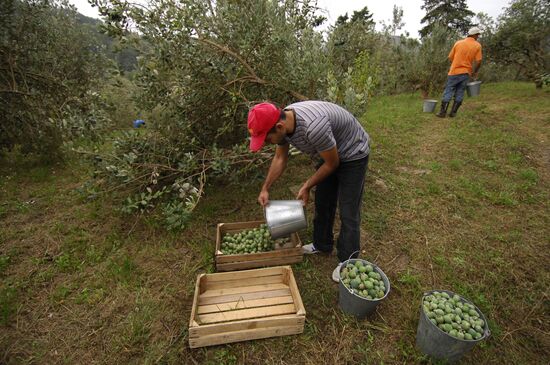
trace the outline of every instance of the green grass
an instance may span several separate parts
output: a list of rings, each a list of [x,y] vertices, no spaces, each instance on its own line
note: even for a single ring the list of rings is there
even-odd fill
[[[464,363],[497,363],[524,364],[547,363],[550,356],[547,336],[550,329],[548,305],[550,214],[549,210],[550,136],[548,90],[535,90],[530,83],[484,84],[480,98],[466,99],[456,119],[442,119],[421,112],[422,100],[413,94],[374,98],[362,121],[372,138],[372,150],[362,210],[362,256],[383,268],[391,282],[391,294],[370,318],[360,321],[339,311],[337,287],[329,278],[337,260],[334,255],[307,257],[293,268],[307,313],[304,334],[189,350],[187,329],[197,274],[216,270],[212,261],[216,223],[262,219],[256,199],[262,180],[255,178],[233,185],[221,181],[211,182],[186,231],[177,234],[164,231],[156,218],[123,217],[107,197],[88,201],[79,190],[88,175],[90,167],[74,158],[64,165],[49,165],[16,155],[0,163],[0,343],[6,363],[87,363],[290,364],[323,363],[398,364],[431,363],[414,346],[420,299],[424,290],[451,289],[474,301],[487,317],[493,335],[465,357]],[[299,185],[314,171],[305,156],[297,156],[271,192],[271,199],[293,199],[289,188]],[[304,242],[311,242],[311,226],[300,235]],[[311,221],[314,212],[310,203],[307,214]]]

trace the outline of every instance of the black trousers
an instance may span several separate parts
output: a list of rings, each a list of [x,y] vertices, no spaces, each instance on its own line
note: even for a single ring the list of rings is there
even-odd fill
[[[361,159],[347,162],[341,162],[336,171],[316,186],[315,199],[315,210],[313,240],[315,248],[323,252],[331,252],[334,245],[333,226],[337,205],[339,209],[341,224],[340,233],[337,242],[337,256],[341,263],[351,257],[356,258],[359,254],[354,252],[360,250],[360,236],[361,206],[364,187],[364,181],[368,165],[369,156]]]

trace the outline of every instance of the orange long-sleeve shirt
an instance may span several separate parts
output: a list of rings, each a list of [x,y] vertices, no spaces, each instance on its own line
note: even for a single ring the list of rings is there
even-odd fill
[[[476,63],[482,60],[482,49],[481,44],[471,37],[466,38],[455,43],[448,56],[449,59],[452,63],[448,75],[454,75],[467,73],[471,75],[472,73],[472,63],[475,59]]]

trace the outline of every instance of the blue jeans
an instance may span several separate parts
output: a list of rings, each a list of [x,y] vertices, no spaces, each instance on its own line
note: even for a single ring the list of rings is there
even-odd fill
[[[456,102],[462,102],[466,85],[469,79],[469,74],[465,73],[466,74],[450,75],[448,76],[446,86],[443,95],[442,102],[450,102],[454,93],[454,98]]]
[[[359,160],[345,162],[341,162],[336,171],[316,186],[315,197],[315,210],[313,240],[316,249],[325,252],[331,252],[334,246],[333,227],[337,203],[339,207],[341,226],[337,244],[337,257],[342,262],[351,257],[356,258],[359,254],[354,252],[360,250],[360,235],[361,207],[365,176],[368,164],[368,156]]]

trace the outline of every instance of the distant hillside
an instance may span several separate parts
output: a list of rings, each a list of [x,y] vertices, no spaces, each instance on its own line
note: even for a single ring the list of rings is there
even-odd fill
[[[95,33],[97,38],[101,44],[105,46],[107,56],[117,62],[119,69],[123,72],[131,72],[135,70],[137,62],[138,51],[133,47],[129,45],[122,45],[116,40],[101,32],[100,27],[103,22],[99,19],[88,17],[78,12],[77,16],[77,20],[85,27],[89,28],[92,33]]]

